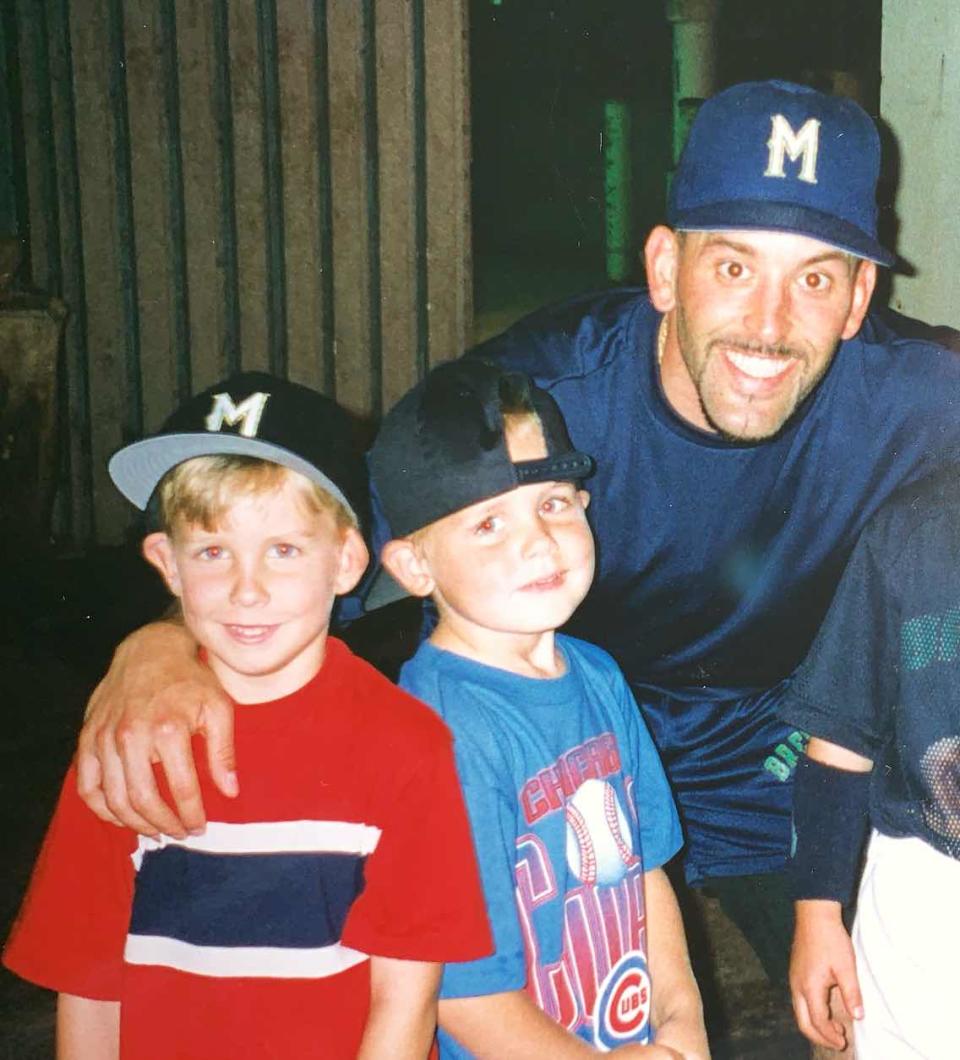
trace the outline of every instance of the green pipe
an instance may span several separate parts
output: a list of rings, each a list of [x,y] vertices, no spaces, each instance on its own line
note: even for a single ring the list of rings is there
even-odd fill
[[[621,100],[607,100],[604,104],[604,125],[602,147],[604,178],[606,273],[609,280],[620,283],[629,278],[633,267],[632,226],[632,183],[630,141],[630,113],[627,103]]]

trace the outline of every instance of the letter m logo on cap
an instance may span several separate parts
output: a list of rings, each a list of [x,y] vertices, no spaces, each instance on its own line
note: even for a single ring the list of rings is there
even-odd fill
[[[811,184],[817,184],[816,170],[819,141],[820,120],[809,118],[796,134],[783,114],[775,114],[771,120],[771,134],[767,144],[769,151],[768,164],[763,176],[785,178],[785,157],[794,162],[801,161],[798,175],[799,179]]]
[[[211,410],[205,419],[205,424],[208,431],[219,432],[225,425],[233,427],[239,424],[239,434],[248,438],[256,437],[260,422],[266,403],[270,394],[256,391],[236,406],[228,393],[218,393],[214,395]]]

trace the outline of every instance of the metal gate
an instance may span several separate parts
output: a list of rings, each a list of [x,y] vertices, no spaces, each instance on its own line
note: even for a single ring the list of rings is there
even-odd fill
[[[106,460],[115,447],[157,425],[177,400],[235,368],[264,368],[319,387],[371,422],[434,361],[456,355],[465,345],[470,324],[469,132],[465,1],[461,0],[1,0],[5,92],[0,93],[0,147],[7,146],[0,206],[26,243],[25,280],[65,300],[69,311],[60,366],[61,463],[57,485],[56,530],[79,544],[117,541],[131,515],[106,476]]]

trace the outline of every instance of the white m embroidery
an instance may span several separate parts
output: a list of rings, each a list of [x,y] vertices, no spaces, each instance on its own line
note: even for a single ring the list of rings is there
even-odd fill
[[[799,179],[812,184],[817,184],[816,170],[819,140],[820,121],[813,118],[808,119],[796,134],[783,114],[772,115],[771,134],[767,144],[769,149],[768,164],[763,176],[785,178],[785,156],[794,162],[802,158],[798,175]]]
[[[268,393],[258,392],[252,394],[239,405],[235,405],[230,395],[226,393],[219,393],[214,395],[212,408],[205,420],[207,430],[215,432],[221,430],[224,424],[232,427],[240,423],[239,432],[242,436],[250,438],[256,437],[260,422],[266,403],[270,396]]]

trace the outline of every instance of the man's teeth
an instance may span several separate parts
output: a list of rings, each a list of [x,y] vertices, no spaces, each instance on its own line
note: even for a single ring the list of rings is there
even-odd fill
[[[742,372],[756,378],[773,378],[785,372],[793,363],[793,358],[787,358],[752,355],[732,350],[726,350],[729,360]]]

